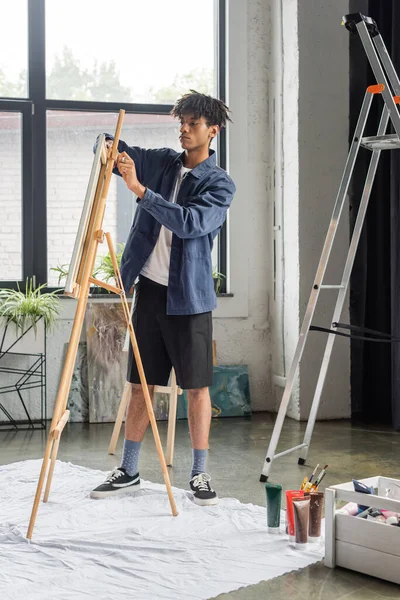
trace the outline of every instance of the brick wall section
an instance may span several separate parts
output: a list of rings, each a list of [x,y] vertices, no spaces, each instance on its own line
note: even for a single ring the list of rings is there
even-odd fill
[[[12,130],[2,130],[0,120],[0,279],[4,281],[11,281],[21,278],[22,268],[22,249],[21,226],[22,213],[21,202],[21,137],[19,128]]]

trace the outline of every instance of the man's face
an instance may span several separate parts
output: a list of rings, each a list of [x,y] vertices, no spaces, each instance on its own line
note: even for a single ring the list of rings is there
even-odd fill
[[[208,126],[204,117],[202,117],[195,119],[193,115],[189,114],[182,117],[180,123],[180,141],[181,145],[184,150],[194,150],[203,147],[208,147],[211,139],[215,137],[219,131],[219,126],[216,125],[212,126]]]

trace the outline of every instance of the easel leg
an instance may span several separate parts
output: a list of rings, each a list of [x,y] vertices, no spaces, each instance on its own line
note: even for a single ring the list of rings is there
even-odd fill
[[[27,539],[31,539],[35,523],[40,501],[41,494],[46,474],[49,459],[53,445],[53,441],[50,433],[47,443],[43,460],[40,475],[33,506],[30,519],[27,535]]]
[[[27,538],[31,539],[36,519],[48,463],[52,449],[53,443],[56,439],[59,441],[59,437],[69,417],[69,413],[66,409],[73,371],[87,303],[87,299],[89,288],[89,279],[82,289],[82,293],[79,299],[66,357],[54,409],[53,416],[38,484],[28,529]],[[49,495],[54,463],[46,487],[46,502]],[[58,445],[53,455],[54,461],[57,455]]]
[[[131,393],[131,384],[127,381],[125,385],[114,427],[108,450],[108,454],[114,455],[120,432],[122,424],[130,397]]]
[[[49,496],[52,480],[55,464],[58,452],[60,442],[60,438],[54,440],[53,446],[51,454],[51,459],[49,471],[47,479],[47,482],[43,499],[43,502],[47,502]]]
[[[171,379],[171,390],[169,403],[168,422],[167,444],[166,457],[166,462],[169,467],[173,465],[174,450],[175,434],[176,421],[177,405],[178,387],[177,387],[175,370],[172,368]]]
[[[120,295],[129,333],[134,355],[136,362],[142,387],[148,413],[158,454],[162,469],[172,513],[174,516],[178,515],[167,468],[156,421],[144,371],[138,347],[127,300],[123,287],[118,265],[110,233],[105,233],[106,237],[111,259],[113,265],[117,284],[121,289]]]

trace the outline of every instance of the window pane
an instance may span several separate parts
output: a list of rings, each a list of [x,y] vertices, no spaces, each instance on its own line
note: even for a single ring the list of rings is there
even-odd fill
[[[21,170],[22,162],[22,138],[21,134],[22,124],[22,117],[21,113],[0,112],[0,174],[0,210],[1,214],[0,225],[0,281],[22,281],[22,174]]]
[[[1,27],[0,44],[0,97],[13,97],[18,98],[23,97],[27,98],[27,67],[28,63],[27,44],[28,40],[27,23],[27,0],[14,0],[11,2],[8,0],[0,0]]]
[[[58,286],[58,274],[50,269],[63,265],[69,265],[81,214],[93,158],[92,148],[97,135],[102,132],[114,133],[118,115],[113,114],[48,111],[47,116],[47,187],[48,255],[48,281],[50,286]],[[150,148],[167,146],[179,150],[178,130],[176,122],[169,115],[141,115],[125,114],[121,138],[129,144]],[[115,246],[126,241],[132,221],[136,204],[133,194],[129,191],[121,178],[113,176],[109,190],[103,229],[110,232]],[[99,255],[107,254],[107,248],[105,243],[99,247]]]
[[[46,2],[46,46],[47,98],[56,99],[105,101],[145,103],[173,103],[178,96],[192,88],[200,92],[215,93],[216,71],[215,67],[216,41],[215,0],[146,0],[131,0],[122,4],[111,5],[107,0],[69,0],[68,3]]]

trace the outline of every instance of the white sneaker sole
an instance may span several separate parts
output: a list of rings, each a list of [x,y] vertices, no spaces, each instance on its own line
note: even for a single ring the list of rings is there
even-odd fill
[[[92,490],[90,493],[90,497],[94,499],[99,499],[124,495],[134,493],[140,491],[141,487],[140,482],[129,486],[118,488],[113,489],[115,490],[105,491],[100,491]]]
[[[197,498],[193,495],[193,499],[194,503],[200,506],[213,506],[218,504],[219,500],[218,495],[214,498],[209,499],[205,499]]]

